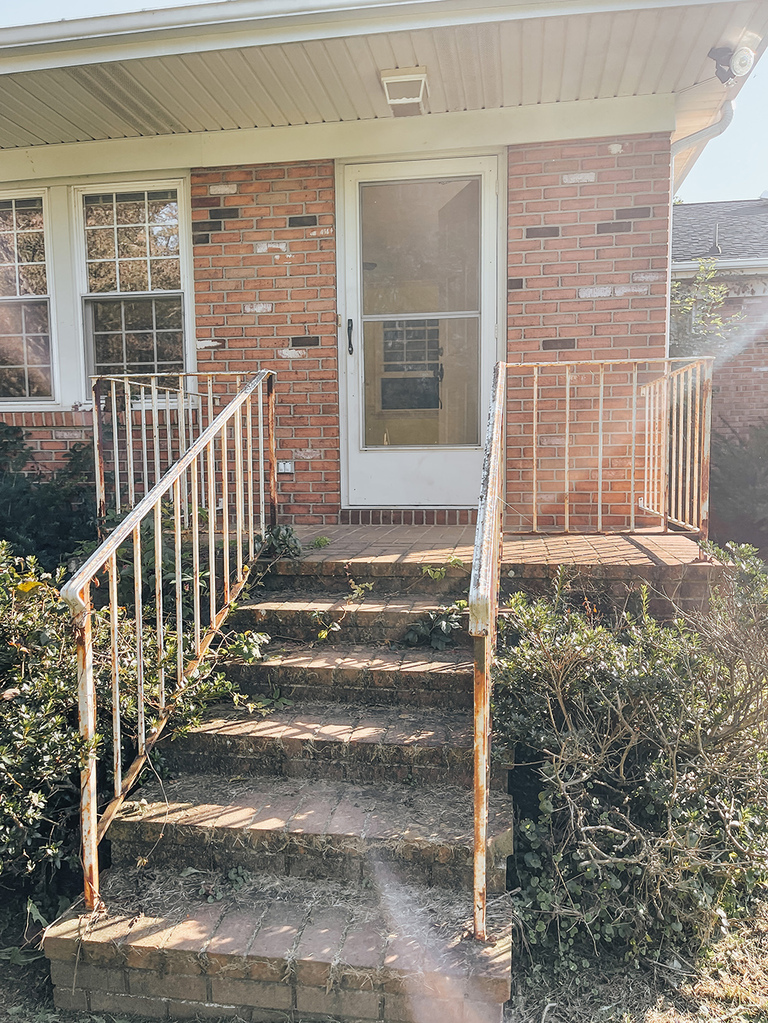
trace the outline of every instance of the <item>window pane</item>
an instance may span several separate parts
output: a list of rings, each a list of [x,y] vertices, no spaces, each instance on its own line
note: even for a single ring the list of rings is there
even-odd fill
[[[17,235],[17,253],[19,262],[25,263],[38,262],[42,262],[45,260],[44,243],[42,232],[26,232]]]
[[[15,236],[11,233],[0,233],[0,264],[11,264],[16,262],[16,255]]]
[[[43,203],[41,197],[26,199],[13,199],[0,201],[0,297],[12,297],[28,294],[47,295],[47,283],[45,269],[45,243],[43,231]]]
[[[183,331],[162,330],[162,324],[173,322],[182,326],[182,296],[158,298],[151,297],[130,299],[121,298],[89,300],[87,305],[88,319],[92,332],[94,372],[111,374],[173,372],[182,371],[184,366]]]
[[[31,264],[27,265],[20,265],[18,269],[19,281],[19,293],[23,295],[45,295],[47,292],[46,269],[44,264]]]
[[[17,231],[37,231],[41,232],[43,229],[43,214],[42,197],[27,199],[20,199],[14,200],[15,206],[15,225]]]
[[[48,299],[25,302],[10,302],[0,303],[0,383],[0,397],[50,397],[52,392],[51,354],[49,330],[49,314]]]
[[[178,200],[176,190],[166,190],[90,195],[84,197],[89,288],[90,293],[107,291],[138,292],[180,289],[180,270],[178,260],[158,257],[177,257],[179,250],[178,217]]]
[[[0,266],[0,296],[16,296],[18,292],[17,272],[15,266]]]
[[[0,202],[0,231],[12,231],[14,224],[13,200],[4,200]]]

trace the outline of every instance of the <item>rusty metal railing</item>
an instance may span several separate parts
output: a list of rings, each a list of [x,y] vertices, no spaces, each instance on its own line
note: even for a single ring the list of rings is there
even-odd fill
[[[246,375],[227,372],[204,373],[107,375],[92,378],[97,508],[99,524],[103,524],[109,511],[119,516],[132,508],[161,478],[213,421],[217,414],[240,390]],[[206,466],[201,464],[201,507],[207,507]]]
[[[660,521],[665,531],[671,525],[706,538],[708,533],[712,374],[714,360],[710,358],[690,361],[674,369],[669,363],[663,374],[642,388],[645,410],[646,434],[646,468],[640,508]]]
[[[474,640],[474,935],[485,940],[487,831],[491,725],[491,671],[496,634],[504,529],[509,511],[530,508],[530,529],[513,529],[514,533],[629,532],[661,526],[666,532],[671,525],[706,538],[708,513],[712,359],[682,360],[659,359],[513,364],[498,363],[495,368],[485,449],[469,597],[469,631]],[[525,388],[510,386],[511,377],[529,379]]]
[[[92,909],[99,899],[98,844],[134,783],[233,603],[242,590],[267,528],[276,518],[276,475],[274,423],[274,374],[264,369],[247,381],[195,438],[184,444],[179,455],[150,489],[146,472],[143,479],[144,495],[60,591],[72,611],[77,646],[80,731],[87,750],[81,776],[82,847],[86,906]],[[97,799],[95,656],[110,663],[114,786],[113,798],[99,817]],[[121,678],[127,658],[131,663],[137,710],[135,758],[125,771],[122,763]],[[119,657],[119,621],[126,616],[118,604],[119,565],[133,573],[133,649]],[[95,650],[93,621],[96,610],[91,596],[106,573],[106,596],[99,601],[109,626],[98,629],[106,650]],[[147,429],[145,451],[155,444],[151,429]],[[201,598],[202,579],[208,587],[207,601]],[[152,695],[145,684],[152,673]],[[155,716],[148,730],[147,710]],[[133,415],[129,392],[128,419]]]
[[[706,537],[708,513],[709,453],[712,359],[584,360],[507,364],[507,394],[510,428],[507,440],[510,486],[507,525],[511,533],[611,533],[675,527]]]
[[[502,554],[505,489],[504,469],[506,365],[500,362],[495,367],[485,449],[469,597],[469,631],[474,640],[474,858],[473,909],[474,935],[479,940],[486,940],[486,873],[489,775],[490,771],[490,717],[491,671],[498,610],[499,576]]]

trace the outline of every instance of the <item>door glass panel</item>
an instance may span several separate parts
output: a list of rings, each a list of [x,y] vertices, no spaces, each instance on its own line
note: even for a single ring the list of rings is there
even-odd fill
[[[361,184],[361,195],[363,315],[406,314],[479,310],[480,188],[480,178],[449,178],[444,180],[426,180]]]
[[[364,323],[365,446],[370,446],[475,445],[479,443],[479,414],[478,399],[479,377],[479,316],[442,318],[395,318]]]

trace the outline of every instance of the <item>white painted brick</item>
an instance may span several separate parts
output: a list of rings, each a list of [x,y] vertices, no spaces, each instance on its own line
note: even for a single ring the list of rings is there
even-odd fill
[[[228,195],[237,193],[238,187],[236,183],[232,182],[233,183],[220,183],[209,185],[209,194],[214,195]]]
[[[309,460],[315,459],[321,456],[321,452],[311,448],[306,448],[308,449],[294,450],[294,456],[296,459]]]
[[[566,173],[562,175],[562,184],[578,184],[595,182],[596,178],[596,172],[575,172],[573,173]]]
[[[277,264],[290,264],[302,261],[303,257],[299,254],[281,253],[277,253],[274,258],[274,262]]]
[[[287,252],[287,242],[275,241],[260,241],[255,243],[255,249],[256,253],[283,252]]]
[[[307,357],[307,349],[295,349],[289,348],[287,349],[282,349],[277,352],[278,357],[285,359],[303,359]]]
[[[308,237],[327,237],[332,236],[334,232],[332,227],[326,227],[314,228],[308,231]]]
[[[244,303],[243,310],[247,313],[272,313],[274,308],[274,303],[270,302],[252,302],[250,303]]]
[[[666,274],[662,272],[636,272],[632,274],[632,278],[633,282],[662,282],[666,280]]]
[[[622,297],[634,295],[647,295],[650,289],[648,284],[633,284],[629,285],[619,285],[615,286],[614,291],[616,297]]]
[[[212,349],[223,347],[224,342],[222,340],[212,339],[197,339],[196,346],[197,350]]]
[[[74,440],[76,441],[84,439],[84,431],[79,429],[57,429],[53,431],[53,436],[55,440]]]
[[[613,289],[611,286],[592,286],[579,288],[578,292],[579,298],[591,299],[612,297]]]

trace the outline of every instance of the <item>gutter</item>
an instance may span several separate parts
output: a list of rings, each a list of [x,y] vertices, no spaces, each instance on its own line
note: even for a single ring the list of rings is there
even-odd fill
[[[718,121],[711,125],[692,134],[673,142],[671,146],[671,152],[673,160],[679,154],[704,144],[723,133],[733,120],[734,114],[733,102],[726,100],[721,109],[721,115]]]

